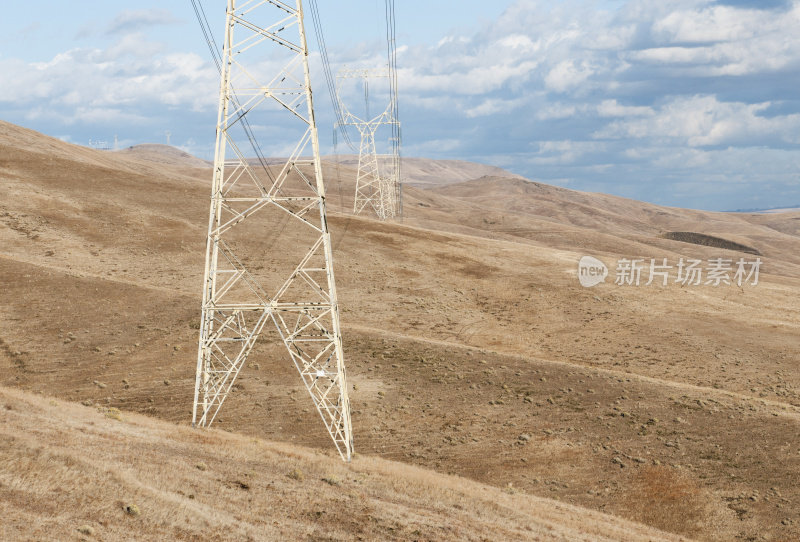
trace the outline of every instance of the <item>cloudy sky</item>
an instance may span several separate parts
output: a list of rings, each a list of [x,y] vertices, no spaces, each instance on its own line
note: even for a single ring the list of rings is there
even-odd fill
[[[402,0],[397,2],[398,68],[405,155],[472,160],[501,166],[531,179],[576,189],[610,193],[663,204],[717,210],[800,205],[800,0],[589,0],[441,1]],[[5,7],[0,26],[0,118],[79,144],[118,139],[120,145],[166,141],[165,131],[171,132],[171,142],[205,158],[211,157],[219,79],[188,0],[123,2],[42,0],[34,5],[18,2]],[[357,0],[319,3],[332,66],[379,66],[385,55],[383,1]],[[324,151],[332,151],[332,113],[321,72],[314,70],[318,117]],[[202,0],[218,39],[224,19],[223,0]],[[281,148],[280,142],[264,141],[264,148]]]

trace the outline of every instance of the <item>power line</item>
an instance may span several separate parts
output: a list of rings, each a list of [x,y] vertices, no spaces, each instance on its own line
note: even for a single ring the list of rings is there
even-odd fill
[[[327,87],[336,119],[336,125],[342,133],[344,140],[352,151],[356,153],[356,149],[348,134],[344,125],[344,117],[336,97],[336,89],[335,82],[330,65],[329,57],[323,32],[318,6],[316,0],[309,0],[310,9],[323,67]]]
[[[395,196],[398,207],[397,216],[402,217],[402,194],[401,171],[401,132],[399,120],[398,87],[397,64],[396,29],[395,5],[394,0],[385,0],[387,43],[387,54],[388,62],[391,100],[392,120],[391,128],[392,134],[392,146],[395,175]]]
[[[254,135],[253,131],[248,119],[245,115],[246,111],[242,107],[238,97],[233,90],[232,99],[238,111],[237,118],[235,122],[242,121],[243,128],[251,146],[262,168],[265,172],[271,183],[274,187],[276,181],[268,167],[268,163],[261,147]],[[190,0],[212,57],[219,73],[222,74],[222,53],[214,39],[213,34],[202,4],[201,0]]]

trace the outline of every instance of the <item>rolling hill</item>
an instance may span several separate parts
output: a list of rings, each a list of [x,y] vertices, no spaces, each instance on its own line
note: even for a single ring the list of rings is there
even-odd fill
[[[251,438],[215,430],[201,432],[112,408],[75,405],[0,388],[0,494],[3,504],[0,537],[4,540],[130,540],[167,540],[470,540],[677,541],[681,538],[611,516],[516,492],[513,488],[500,489],[390,461],[358,456],[349,464],[310,449]]]
[[[351,384],[356,452],[372,461],[380,458],[542,498],[549,498],[701,540],[800,538],[800,493],[794,482],[800,475],[800,376],[798,372],[800,213],[715,213],[662,207],[606,195],[584,193],[508,177],[489,176],[481,168],[468,180],[468,168],[442,182],[425,179],[405,189],[405,221],[388,224],[350,215],[354,170],[338,159],[324,161],[349,380]],[[84,149],[0,122],[0,172],[5,194],[0,206],[0,366],[5,394],[32,393],[150,416],[155,436],[159,420],[186,425],[191,411],[210,172],[190,162]],[[264,336],[221,413],[218,428],[251,437],[324,451],[330,447],[294,370],[271,336]],[[623,258],[669,259],[755,258],[737,245],[758,249],[764,264],[758,285],[614,285],[614,264]],[[292,237],[277,223],[264,232],[243,230],[261,241],[249,265],[266,279],[283,257],[276,232]],[[587,290],[576,281],[577,262],[584,254],[598,257],[611,268],[607,282]],[[710,246],[666,238],[669,232],[691,232],[730,241],[730,245]],[[419,160],[427,176],[439,166]],[[150,149],[160,157],[175,153]]]

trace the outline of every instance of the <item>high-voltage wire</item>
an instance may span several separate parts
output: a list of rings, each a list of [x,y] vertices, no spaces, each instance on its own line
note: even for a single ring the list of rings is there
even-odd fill
[[[387,54],[389,73],[392,115],[394,121],[391,125],[393,155],[396,161],[395,167],[396,175],[396,189],[397,215],[402,218],[402,202],[401,163],[401,131],[399,121],[398,86],[397,63],[396,28],[395,5],[394,0],[385,0],[387,44]]]
[[[336,124],[341,132],[345,141],[352,151],[356,153],[356,148],[349,136],[344,125],[344,117],[337,99],[336,94],[335,80],[332,73],[317,3],[316,0],[309,0],[309,5],[319,49],[324,73],[328,90],[335,116],[337,120]]]
[[[222,74],[222,53],[215,40],[201,0],[190,0],[212,57],[219,73]],[[268,163],[259,143],[255,137],[249,121],[245,115],[246,111],[242,108],[238,98],[234,90],[232,98],[239,112],[238,120],[242,121],[242,125],[246,135],[261,166],[274,187],[275,180],[268,166]]]

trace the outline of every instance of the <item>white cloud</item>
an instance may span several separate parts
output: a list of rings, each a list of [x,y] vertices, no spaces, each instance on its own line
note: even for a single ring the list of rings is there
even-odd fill
[[[404,90],[408,92],[444,92],[452,94],[473,95],[485,94],[499,89],[512,80],[524,77],[536,68],[538,62],[532,61],[524,61],[517,63],[507,62],[496,64],[488,63],[473,67],[463,71],[448,70],[440,73],[425,73],[424,69],[402,68],[398,69],[398,77]]]
[[[110,47],[100,53],[95,54],[100,57],[95,60],[99,61],[112,62],[128,56],[141,58],[152,57],[164,52],[165,48],[163,44],[149,41],[143,33],[137,32],[122,35],[119,40]]]
[[[585,112],[587,108],[585,105],[573,104],[566,104],[558,102],[554,103],[549,103],[539,109],[536,114],[537,120],[553,120],[570,118]]]
[[[601,102],[597,107],[597,111],[600,117],[628,117],[632,116],[636,117],[643,116],[652,116],[655,112],[651,107],[645,106],[625,106],[618,103],[616,99],[609,99]]]
[[[458,150],[463,144],[462,140],[454,138],[448,139],[433,139],[410,144],[404,147],[404,154],[407,156],[422,156],[435,157],[448,154]]]
[[[513,34],[498,41],[498,45],[504,47],[527,53],[534,53],[539,50],[541,46],[539,42],[535,42],[529,37],[522,34]]]
[[[29,120],[37,120],[44,119],[53,120],[58,119],[63,125],[70,126],[78,123],[91,124],[116,124],[122,126],[148,123],[150,119],[147,115],[136,113],[126,109],[106,107],[80,107],[65,112],[55,108],[35,107],[27,111],[25,118]]]
[[[551,69],[544,79],[546,87],[557,92],[564,92],[579,86],[587,80],[594,72],[585,61],[579,64],[573,60],[566,60],[561,62]]]
[[[0,87],[0,103],[5,102],[19,107],[26,104],[47,105],[48,109],[65,109],[62,118],[86,119],[89,109],[151,107],[156,104],[173,106],[182,105],[191,110],[214,109],[216,98],[213,93],[218,77],[216,70],[200,57],[191,53],[158,54],[160,46],[147,42],[142,36],[128,35],[105,50],[93,49],[74,49],[58,54],[51,61],[27,64],[15,59],[0,60],[0,69],[7,73],[11,70],[17,75]],[[74,113],[65,112],[72,108]]]
[[[765,10],[736,8],[725,6],[702,7],[703,2],[697,2],[700,6],[687,7],[670,13],[653,23],[653,39],[657,45],[641,50],[630,51],[627,55],[630,60],[648,63],[673,65],[688,68],[691,74],[706,76],[733,75],[738,76],[782,69],[800,62],[800,34],[796,30],[800,24],[800,3],[795,2],[793,7],[786,13],[780,14]]]
[[[652,163],[655,167],[659,167],[667,169],[671,171],[682,170],[688,168],[704,168],[712,164],[714,153],[696,148],[669,148],[660,150],[662,151],[653,157]]]
[[[502,99],[487,99],[477,106],[466,110],[466,116],[472,118],[493,115],[500,113],[509,113],[523,105],[527,100],[523,98],[519,99],[508,100]]]
[[[480,31],[438,41],[435,47],[415,46],[403,53],[400,87],[403,110],[425,111],[423,139],[450,141],[455,133],[462,143],[449,145],[454,157],[481,156],[490,161],[506,163],[517,172],[546,181],[569,178],[573,186],[624,192],[631,197],[649,197],[643,188],[657,182],[665,202],[680,170],[680,182],[687,186],[727,171],[733,180],[761,175],[765,165],[749,149],[782,149],[774,155],[785,164],[791,155],[800,161],[800,122],[793,84],[800,67],[800,1],[794,0],[789,9],[763,9],[720,5],[710,0],[628,0],[620,10],[603,10],[600,3],[577,0],[557,2],[517,0],[497,20]],[[787,172],[776,172],[769,177],[782,186],[791,186]],[[414,137],[414,125],[404,121],[405,142]],[[727,165],[735,163],[741,168],[736,174]],[[737,151],[750,160],[735,160]],[[725,153],[707,149],[729,147]],[[747,184],[735,189],[744,195]],[[719,200],[713,205],[732,207]]]
[[[627,138],[638,139],[648,138],[657,140],[672,139],[678,144],[685,144],[691,147],[730,144],[765,145],[771,140],[777,139],[786,143],[795,143],[800,125],[800,114],[772,117],[766,117],[761,114],[770,106],[769,102],[754,104],[738,102],[721,102],[714,96],[675,97],[654,114],[648,114],[646,118],[616,121],[595,133],[597,139]]]
[[[587,141],[560,140],[562,141],[542,141],[538,143],[538,150],[529,162],[535,165],[545,165],[574,164],[585,155],[591,153],[600,152],[605,149],[605,144],[599,142]]]
[[[740,40],[752,38],[760,28],[771,25],[774,15],[758,10],[741,9],[725,6],[716,5],[699,9],[695,6],[674,11],[668,14],[663,18],[655,22],[653,29],[656,36],[674,42],[690,42],[701,43]]]
[[[724,59],[720,51],[715,52],[711,47],[691,47],[675,46],[673,47],[656,47],[634,52],[629,55],[629,59],[647,62],[669,64],[706,64],[715,61],[719,61]]]

